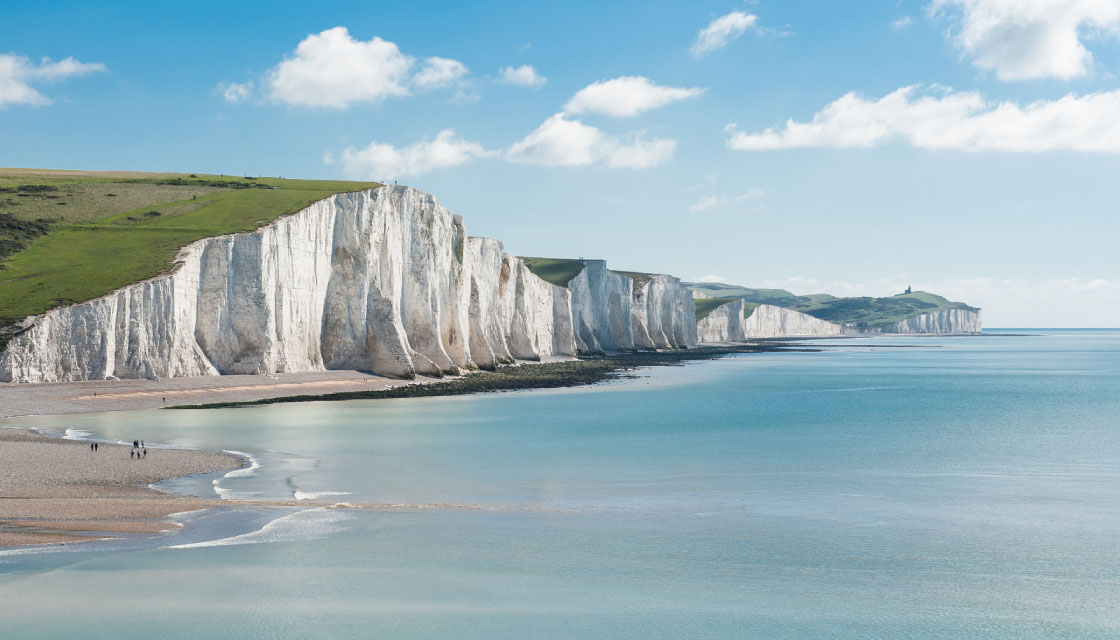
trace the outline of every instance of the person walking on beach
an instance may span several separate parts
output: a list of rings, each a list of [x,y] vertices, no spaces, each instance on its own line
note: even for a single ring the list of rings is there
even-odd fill
[[[99,450],[99,443],[94,442],[94,448],[95,452]]]
[[[135,453],[135,450],[130,450],[130,459],[134,457]]]
[[[90,443],[90,450],[91,452],[94,451],[94,444],[92,443]]]
[[[143,448],[143,457],[145,457],[146,459],[147,452],[146,448]]]

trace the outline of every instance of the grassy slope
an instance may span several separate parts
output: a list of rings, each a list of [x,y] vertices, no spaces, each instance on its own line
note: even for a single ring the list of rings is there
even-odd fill
[[[631,278],[634,282],[634,288],[638,289],[646,285],[656,274],[640,272],[624,271],[616,271],[616,273]]]
[[[0,327],[56,306],[84,301],[169,270],[180,247],[205,237],[252,230],[336,193],[372,188],[376,183],[294,180],[271,178],[248,179],[207,175],[80,172],[34,172],[0,169],[0,215],[12,220],[45,224],[47,233],[36,238],[14,240],[25,246],[0,262]],[[55,189],[19,196],[20,185],[41,185]],[[0,226],[0,241],[6,231]]]
[[[690,283],[688,287],[715,296],[738,298],[757,304],[769,304],[793,309],[822,319],[841,324],[872,327],[890,324],[923,314],[945,309],[977,309],[963,303],[950,301],[940,296],[925,292],[916,292],[881,298],[861,297],[839,298],[826,294],[799,296],[783,290],[767,289],[754,289],[716,283]]]
[[[582,261],[570,259],[560,259],[537,257],[521,257],[528,269],[542,279],[555,285],[566,287],[570,281],[580,273],[585,267]]]
[[[699,322],[711,314],[714,310],[723,305],[741,299],[733,297],[726,297],[722,298],[704,298],[694,299],[696,319]],[[744,300],[742,311],[743,317],[749,316],[759,304]]]

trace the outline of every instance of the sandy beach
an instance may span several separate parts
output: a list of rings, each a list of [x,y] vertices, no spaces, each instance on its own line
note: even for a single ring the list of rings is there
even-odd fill
[[[0,383],[0,418],[39,415],[150,409],[168,406],[225,402],[247,402],[266,398],[383,389],[432,381],[437,379],[420,377],[415,380],[403,380],[345,370],[267,375],[236,375],[187,377],[158,380],[120,380],[30,384]]]
[[[153,533],[174,528],[177,524],[165,519],[170,514],[218,506],[221,501],[179,497],[150,489],[146,485],[174,477],[241,467],[242,459],[225,453],[193,450],[148,448],[148,456],[138,459],[129,457],[130,446],[100,444],[96,452],[90,450],[89,443],[49,437],[33,431],[17,429],[0,429],[0,546],[70,542],[109,537],[114,533]]]

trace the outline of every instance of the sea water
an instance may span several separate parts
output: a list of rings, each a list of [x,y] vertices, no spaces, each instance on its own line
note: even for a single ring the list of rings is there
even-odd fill
[[[162,488],[209,497],[294,501],[295,507],[239,508],[180,515],[184,528],[172,534],[68,546],[57,552],[0,552],[0,637],[18,638],[1120,638],[1120,332],[1047,330],[975,337],[887,338],[819,341],[821,352],[749,354],[639,372],[638,378],[585,388],[426,399],[289,404],[230,410],[153,411],[14,419],[6,423],[84,437],[241,451],[252,456],[255,467],[165,483]],[[381,505],[376,509],[331,508],[338,503]]]

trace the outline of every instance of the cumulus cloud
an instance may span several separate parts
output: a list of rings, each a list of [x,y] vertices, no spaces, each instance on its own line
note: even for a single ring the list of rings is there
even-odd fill
[[[746,192],[733,196],[712,195],[703,197],[688,208],[690,213],[698,213],[713,209],[733,207],[733,206],[748,202],[758,202],[764,193],[762,189],[756,188],[752,188]]]
[[[468,69],[462,62],[452,59],[436,57],[428,57],[424,66],[413,78],[413,82],[419,89],[430,89],[446,87],[455,84],[468,73]]]
[[[609,135],[597,128],[569,118],[565,113],[557,113],[524,138],[510,146],[505,155],[509,162],[547,166],[586,166],[598,164],[614,168],[648,168],[668,161],[675,151],[676,141],[666,138],[646,138],[644,133],[637,133],[626,137]]]
[[[226,102],[233,103],[239,103],[248,99],[251,94],[252,88],[252,83],[224,83],[217,86],[218,90]]]
[[[499,72],[501,81],[508,84],[537,88],[543,86],[547,81],[546,77],[541,76],[533,66],[526,64],[516,68],[509,66],[500,69]]]
[[[399,148],[387,143],[373,142],[361,149],[348,148],[342,153],[341,160],[345,173],[351,177],[367,179],[392,179],[423,174],[437,169],[460,166],[476,159],[494,155],[478,143],[457,138],[453,130],[447,129],[438,133],[434,139],[420,141]]]
[[[657,85],[647,78],[638,76],[624,76],[614,79],[594,83],[582,89],[563,106],[566,112],[574,114],[600,113],[618,117],[630,117],[649,110],[656,109],[670,103],[697,97],[703,94],[705,90],[701,88],[670,87]]]
[[[757,28],[758,16],[738,11],[734,11],[711,21],[708,26],[699,31],[690,50],[693,57],[698,59],[715,50],[722,48],[739,37],[748,29]]]
[[[387,98],[411,95],[411,87],[424,90],[450,86],[458,81],[469,72],[463,63],[448,58],[428,57],[416,75],[410,75],[415,62],[414,58],[401,52],[396,44],[377,37],[364,41],[354,39],[345,27],[340,26],[306,36],[294,52],[265,74],[263,83],[271,100],[295,106],[332,109],[345,109],[355,104],[379,102]]]
[[[787,121],[784,127],[753,133],[739,131],[734,124],[728,126],[727,147],[747,151],[813,147],[864,148],[898,141],[917,148],[967,151],[1038,152],[1065,150],[1111,153],[1120,153],[1120,90],[1078,96],[1070,94],[1056,100],[1041,100],[1024,105],[986,100],[980,93],[941,89],[932,94],[921,92],[918,85],[901,88],[877,100],[850,93],[833,102],[814,115],[810,122]]]
[[[931,13],[948,15],[959,21],[959,28],[953,37],[954,42],[977,68],[994,71],[1000,80],[1022,80],[1042,78],[1070,79],[1086,75],[1092,66],[1092,55],[1083,42],[1086,33],[1108,33],[1115,36],[1120,25],[1120,3],[1115,0],[933,0],[930,5]]]
[[[54,102],[31,85],[57,81],[67,78],[106,71],[106,66],[101,63],[83,63],[70,56],[55,63],[44,56],[37,65],[26,57],[13,54],[0,54],[0,109],[10,104],[18,105],[45,106]]]

